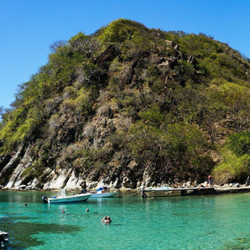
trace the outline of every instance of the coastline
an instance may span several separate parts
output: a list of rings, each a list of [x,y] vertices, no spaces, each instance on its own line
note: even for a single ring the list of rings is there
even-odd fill
[[[143,195],[144,192],[146,192],[148,196],[160,196],[183,195],[181,196],[190,195],[214,195],[218,194],[237,193],[243,193],[250,192],[250,185],[230,184],[220,185],[200,186],[194,187],[196,186],[188,186],[190,187],[184,186],[175,187],[167,186],[169,187],[164,186],[158,187],[142,187],[131,189],[133,188],[120,188],[109,190],[111,191],[115,191],[119,193],[140,193]],[[33,189],[22,184],[19,188],[8,188],[1,186],[0,190],[27,191],[39,191],[43,192],[50,191],[59,191],[62,189]],[[78,192],[82,191],[78,188],[73,189],[66,189],[67,192]],[[97,188],[92,188],[87,190],[90,192],[95,192]]]

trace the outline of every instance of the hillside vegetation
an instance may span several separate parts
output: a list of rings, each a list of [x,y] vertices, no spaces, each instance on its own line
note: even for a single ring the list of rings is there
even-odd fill
[[[0,184],[5,185],[12,175],[18,163],[9,171],[3,173],[3,169],[18,149],[22,147],[22,155],[29,154],[29,163],[23,163],[22,181],[25,184],[35,178],[39,180],[41,188],[48,179],[48,168],[56,172],[62,169],[74,169],[77,176],[94,181],[102,179],[107,183],[111,181],[121,183],[129,182],[127,186],[133,187],[146,180],[148,185],[155,185],[160,182],[175,183],[190,180],[194,182],[204,181],[208,174],[212,174],[218,183],[230,181],[244,181],[250,173],[250,61],[227,45],[203,34],[187,34],[183,32],[165,31],[157,29],[149,29],[142,24],[130,20],[120,19],[100,29],[90,36],[85,35],[81,32],[66,42],[56,42],[51,47],[52,51],[46,64],[24,84],[20,85],[12,109],[3,111],[0,127],[0,170],[2,174]]]

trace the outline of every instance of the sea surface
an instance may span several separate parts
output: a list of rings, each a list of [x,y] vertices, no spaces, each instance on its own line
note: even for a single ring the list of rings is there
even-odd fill
[[[10,242],[7,250],[19,249],[39,250],[90,249],[168,249],[174,250],[187,249],[193,250],[220,249],[250,249],[250,193],[220,195],[159,197],[143,199],[139,194],[119,194],[117,198],[90,199],[86,202],[71,204],[42,204],[41,199],[42,195],[53,196],[58,192],[22,191],[0,191],[0,230],[9,232]],[[103,216],[111,216],[112,222],[109,226],[100,222]],[[88,207],[91,212],[85,212]]]

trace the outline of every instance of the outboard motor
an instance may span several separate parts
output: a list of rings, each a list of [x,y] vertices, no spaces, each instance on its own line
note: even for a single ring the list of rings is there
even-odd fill
[[[0,231],[0,247],[3,248],[4,248],[9,241],[9,234],[6,232]]]
[[[42,196],[42,199],[43,203],[48,203],[48,199],[47,196]]]

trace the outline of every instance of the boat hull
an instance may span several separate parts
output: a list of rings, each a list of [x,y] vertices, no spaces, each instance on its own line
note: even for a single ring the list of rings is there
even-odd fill
[[[79,194],[77,195],[73,195],[62,197],[48,198],[48,203],[51,204],[64,203],[81,202],[86,201],[90,198],[91,194]]]
[[[96,194],[92,194],[91,197],[92,198],[111,198],[116,196],[116,193],[94,193]]]

